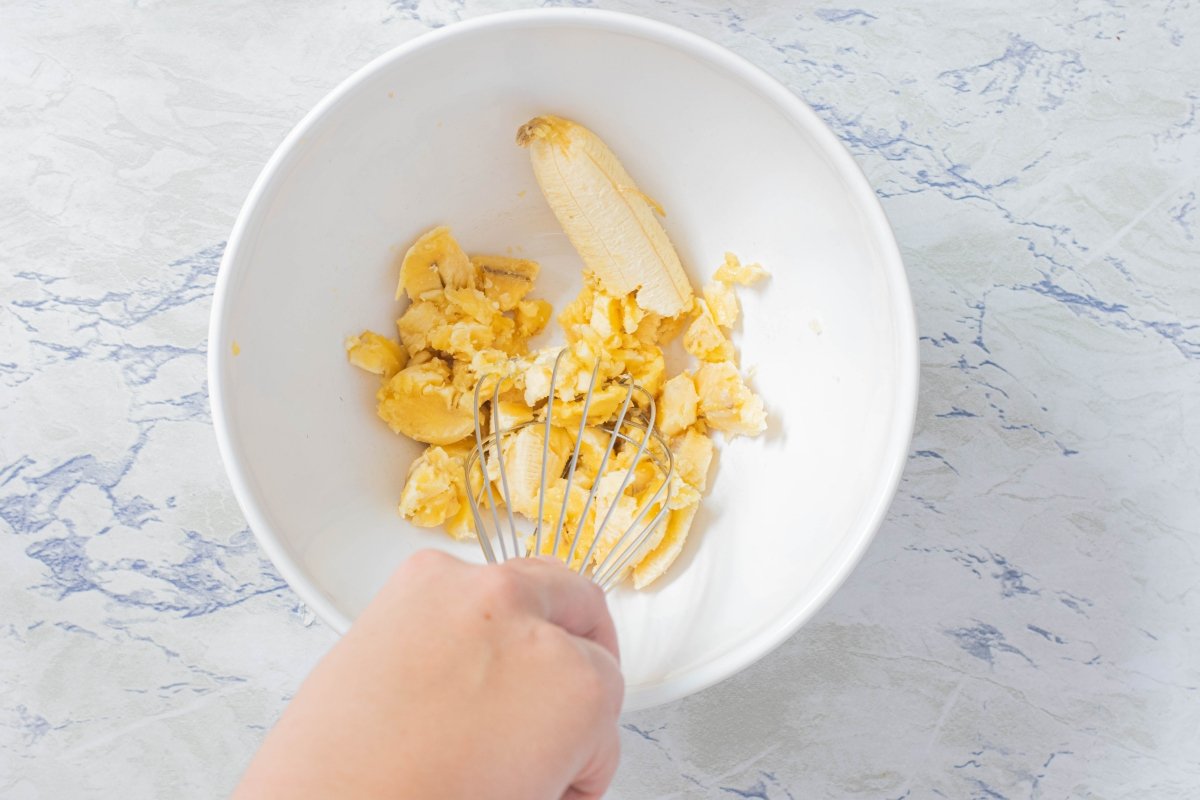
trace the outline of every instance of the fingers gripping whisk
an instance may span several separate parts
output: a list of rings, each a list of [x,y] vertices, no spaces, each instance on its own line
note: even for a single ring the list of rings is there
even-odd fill
[[[474,427],[476,443],[465,463],[467,490],[476,532],[486,560],[493,562],[539,554],[553,555],[607,590],[618,584],[643,555],[661,539],[674,463],[673,454],[655,424],[656,409],[653,396],[626,375],[599,387],[600,363],[593,364],[584,392],[577,381],[560,380],[569,350],[563,349],[554,360],[547,398],[532,410],[519,403],[520,412],[511,414],[505,399],[523,378],[516,365],[479,379],[474,392]]]

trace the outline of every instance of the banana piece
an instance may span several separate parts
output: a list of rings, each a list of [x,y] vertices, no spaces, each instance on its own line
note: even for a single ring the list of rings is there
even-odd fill
[[[534,411],[522,402],[511,400],[500,400],[496,408],[500,431],[509,430],[534,419]],[[487,416],[489,426],[492,421],[492,415],[490,411]]]
[[[490,326],[498,312],[490,298],[483,292],[475,288],[466,287],[462,288],[448,288],[444,290],[444,296],[448,304],[460,314],[484,325]]]
[[[716,324],[723,328],[730,329],[734,327],[740,314],[740,307],[736,296],[731,285],[727,282],[714,279],[703,287],[703,295],[707,306]]]
[[[699,414],[710,427],[733,434],[756,435],[766,430],[766,415],[762,400],[748,388],[732,363],[726,361],[704,363],[695,373],[694,379],[698,397]]]
[[[403,517],[422,527],[434,527],[459,514],[462,507],[467,501],[462,457],[453,456],[440,446],[430,446],[411,465],[401,494],[398,509]]]
[[[405,366],[408,360],[408,353],[395,342],[367,329],[357,336],[350,337],[345,344],[350,363],[366,371],[381,375],[385,380],[389,379]]]
[[[433,349],[452,356],[456,361],[469,363],[474,353],[487,349],[493,349],[496,342],[496,330],[491,326],[464,319],[451,324],[441,326],[433,330],[429,337],[429,343]]]
[[[530,149],[534,174],[552,210],[587,268],[599,278],[611,295],[622,296],[636,291],[636,302],[644,309],[672,317],[691,308],[692,289],[675,250],[647,199],[608,147],[595,134],[577,123],[555,116],[539,116],[518,129],[517,143]]]
[[[714,274],[714,279],[728,283],[735,283],[745,286],[749,286],[770,274],[757,263],[742,264],[736,255],[727,251],[724,255],[724,262]]]
[[[543,446],[545,431],[543,425],[533,425],[524,428],[505,440],[502,446],[502,454],[512,511],[532,518],[536,517],[541,483]],[[551,428],[551,440],[546,462],[547,484],[559,477],[567,460],[570,438],[561,429]],[[499,490],[503,491],[498,465],[489,464],[489,475],[496,483]]]
[[[438,358],[426,362],[409,366],[397,373],[380,388],[377,394],[377,413],[393,431],[424,443],[443,445],[457,442],[473,432],[474,426],[470,394],[457,389],[451,382],[451,370],[445,362]]]
[[[698,508],[698,502],[685,507],[669,511],[661,540],[644,556],[638,561],[633,569],[633,583],[635,589],[643,589],[663,574],[677,558],[681,552]]]
[[[585,480],[589,487],[596,477],[602,460],[608,446],[610,438],[609,431],[593,426],[589,426],[584,429],[580,446],[580,455],[577,467],[576,478]],[[577,424],[566,429],[574,448],[574,441],[578,428]]]
[[[395,299],[400,300],[406,293],[411,300],[416,300],[423,294],[446,287],[457,288],[475,287],[475,269],[467,256],[452,236],[448,227],[439,226],[422,235],[407,251],[402,262]]]
[[[663,387],[658,404],[658,424],[661,431],[668,436],[675,436],[696,422],[698,397],[693,379],[688,373],[684,372],[667,381]]]
[[[481,287],[488,298],[497,302],[501,311],[512,311],[532,288],[533,283],[539,272],[539,263],[529,260],[490,255],[476,255],[469,258],[477,273]]]
[[[683,342],[685,350],[701,361],[712,362],[726,362],[736,358],[736,352],[732,344],[723,334],[706,302],[698,301],[699,313],[688,328],[684,336]]]
[[[616,414],[627,394],[627,388],[620,384],[612,383],[595,390],[588,406],[588,422],[592,424],[600,424]],[[578,428],[585,404],[585,397],[569,401],[556,400],[553,406],[553,425],[565,428]],[[545,411],[543,407],[539,416],[544,421]]]
[[[443,306],[430,300],[416,300],[411,303],[396,323],[398,333],[401,341],[411,357],[431,347],[430,340],[433,332],[450,323]]]
[[[528,301],[522,300],[517,303],[515,316],[517,334],[522,343],[543,330],[548,322],[552,313],[552,305],[547,301],[538,299]]]
[[[554,365],[559,352],[557,348],[549,348],[536,353],[529,361],[520,378],[524,386],[524,401],[532,408],[548,397],[551,390],[555,390],[555,397],[564,401],[572,400],[586,392],[591,376],[591,364],[584,366],[587,361],[573,352],[568,353],[560,363],[557,377],[554,381]]]
[[[562,478],[548,479],[542,519],[543,525],[543,551],[553,552],[553,534],[563,507],[564,492],[567,486],[566,480]],[[570,539],[579,527],[579,522],[589,491],[574,480],[571,485],[563,527],[563,531],[560,535],[560,557],[565,557],[569,548]],[[569,546],[563,548],[564,543]]]
[[[600,539],[593,556],[593,565],[597,566],[601,564],[615,545],[633,526],[639,510],[637,499],[624,491],[618,496],[617,491],[624,479],[624,469],[613,469],[599,478],[599,484],[594,502],[595,515],[591,525],[598,526],[604,522],[604,527],[598,531],[593,530],[593,537],[598,532]],[[649,513],[642,523],[649,522]]]
[[[707,477],[714,453],[714,444],[708,436],[693,429],[689,429],[681,436],[672,441],[671,445],[675,460],[676,471],[674,477],[680,482],[700,493],[704,492],[707,486]]]
[[[657,396],[663,387],[666,375],[666,367],[665,358],[661,350],[657,347],[620,351],[625,363],[625,368],[636,383],[652,395]],[[635,399],[641,396],[635,395]]]

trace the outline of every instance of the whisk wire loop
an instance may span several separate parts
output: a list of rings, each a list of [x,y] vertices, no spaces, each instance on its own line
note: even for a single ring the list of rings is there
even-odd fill
[[[474,423],[475,445],[465,461],[467,493],[477,538],[486,561],[493,562],[549,552],[580,573],[589,577],[607,591],[620,583],[632,562],[667,518],[669,485],[675,469],[673,453],[655,426],[657,411],[653,396],[626,374],[612,384],[626,387],[618,412],[603,419],[592,419],[601,367],[599,361],[593,364],[586,392],[558,382],[569,350],[565,348],[555,356],[544,406],[532,418],[504,428],[500,409],[502,392],[516,383],[512,365],[479,378],[474,391]],[[520,534],[506,449],[520,432],[533,425],[543,426],[536,516],[531,534]],[[589,427],[605,432],[608,440],[594,473],[589,459],[590,484],[578,518],[572,515],[572,490],[577,478]],[[564,420],[578,410],[571,452],[558,475],[548,476],[552,438]],[[610,480],[604,491],[607,507],[601,515],[598,502],[602,480],[619,449],[624,476],[609,499]],[[636,486],[637,504],[621,513],[623,519],[633,518],[620,532],[608,529],[628,488],[639,474],[643,476]],[[546,500],[551,477],[563,492],[556,519],[546,519]],[[575,563],[591,512],[594,521],[583,557]],[[555,407],[560,402],[568,404],[556,424]],[[502,501],[507,530],[503,527],[498,507]],[[648,461],[654,468],[640,474],[639,467]],[[623,461],[630,449],[634,450],[627,467]],[[482,414],[485,402],[490,402],[490,415]],[[646,474],[658,482],[644,485]],[[487,516],[479,507],[485,502],[489,509]],[[547,525],[555,524],[552,539]],[[490,422],[486,437],[483,420]],[[476,468],[481,486],[476,490]],[[521,485],[529,486],[526,474]],[[568,538],[563,555],[564,535]]]

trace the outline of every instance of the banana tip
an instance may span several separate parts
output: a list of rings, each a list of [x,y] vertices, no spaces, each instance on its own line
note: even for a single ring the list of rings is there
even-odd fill
[[[535,119],[519,127],[516,137],[516,142],[519,146],[524,147],[528,146],[534,138],[545,134],[539,134],[538,127],[538,119]]]
[[[518,129],[515,142],[520,146],[527,147],[536,139],[542,139],[559,144],[565,150],[569,139],[569,129],[572,124],[568,120],[550,115],[544,115],[533,118]]]

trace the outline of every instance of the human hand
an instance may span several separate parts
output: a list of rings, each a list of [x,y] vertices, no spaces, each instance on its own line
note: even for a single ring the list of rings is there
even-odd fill
[[[263,744],[233,798],[513,798],[517,800],[581,800],[601,797],[616,770],[619,748],[616,722],[624,693],[614,627],[600,588],[551,559],[519,559],[488,566],[469,565],[442,553],[423,550],[401,566],[352,627],[315,668]]]

